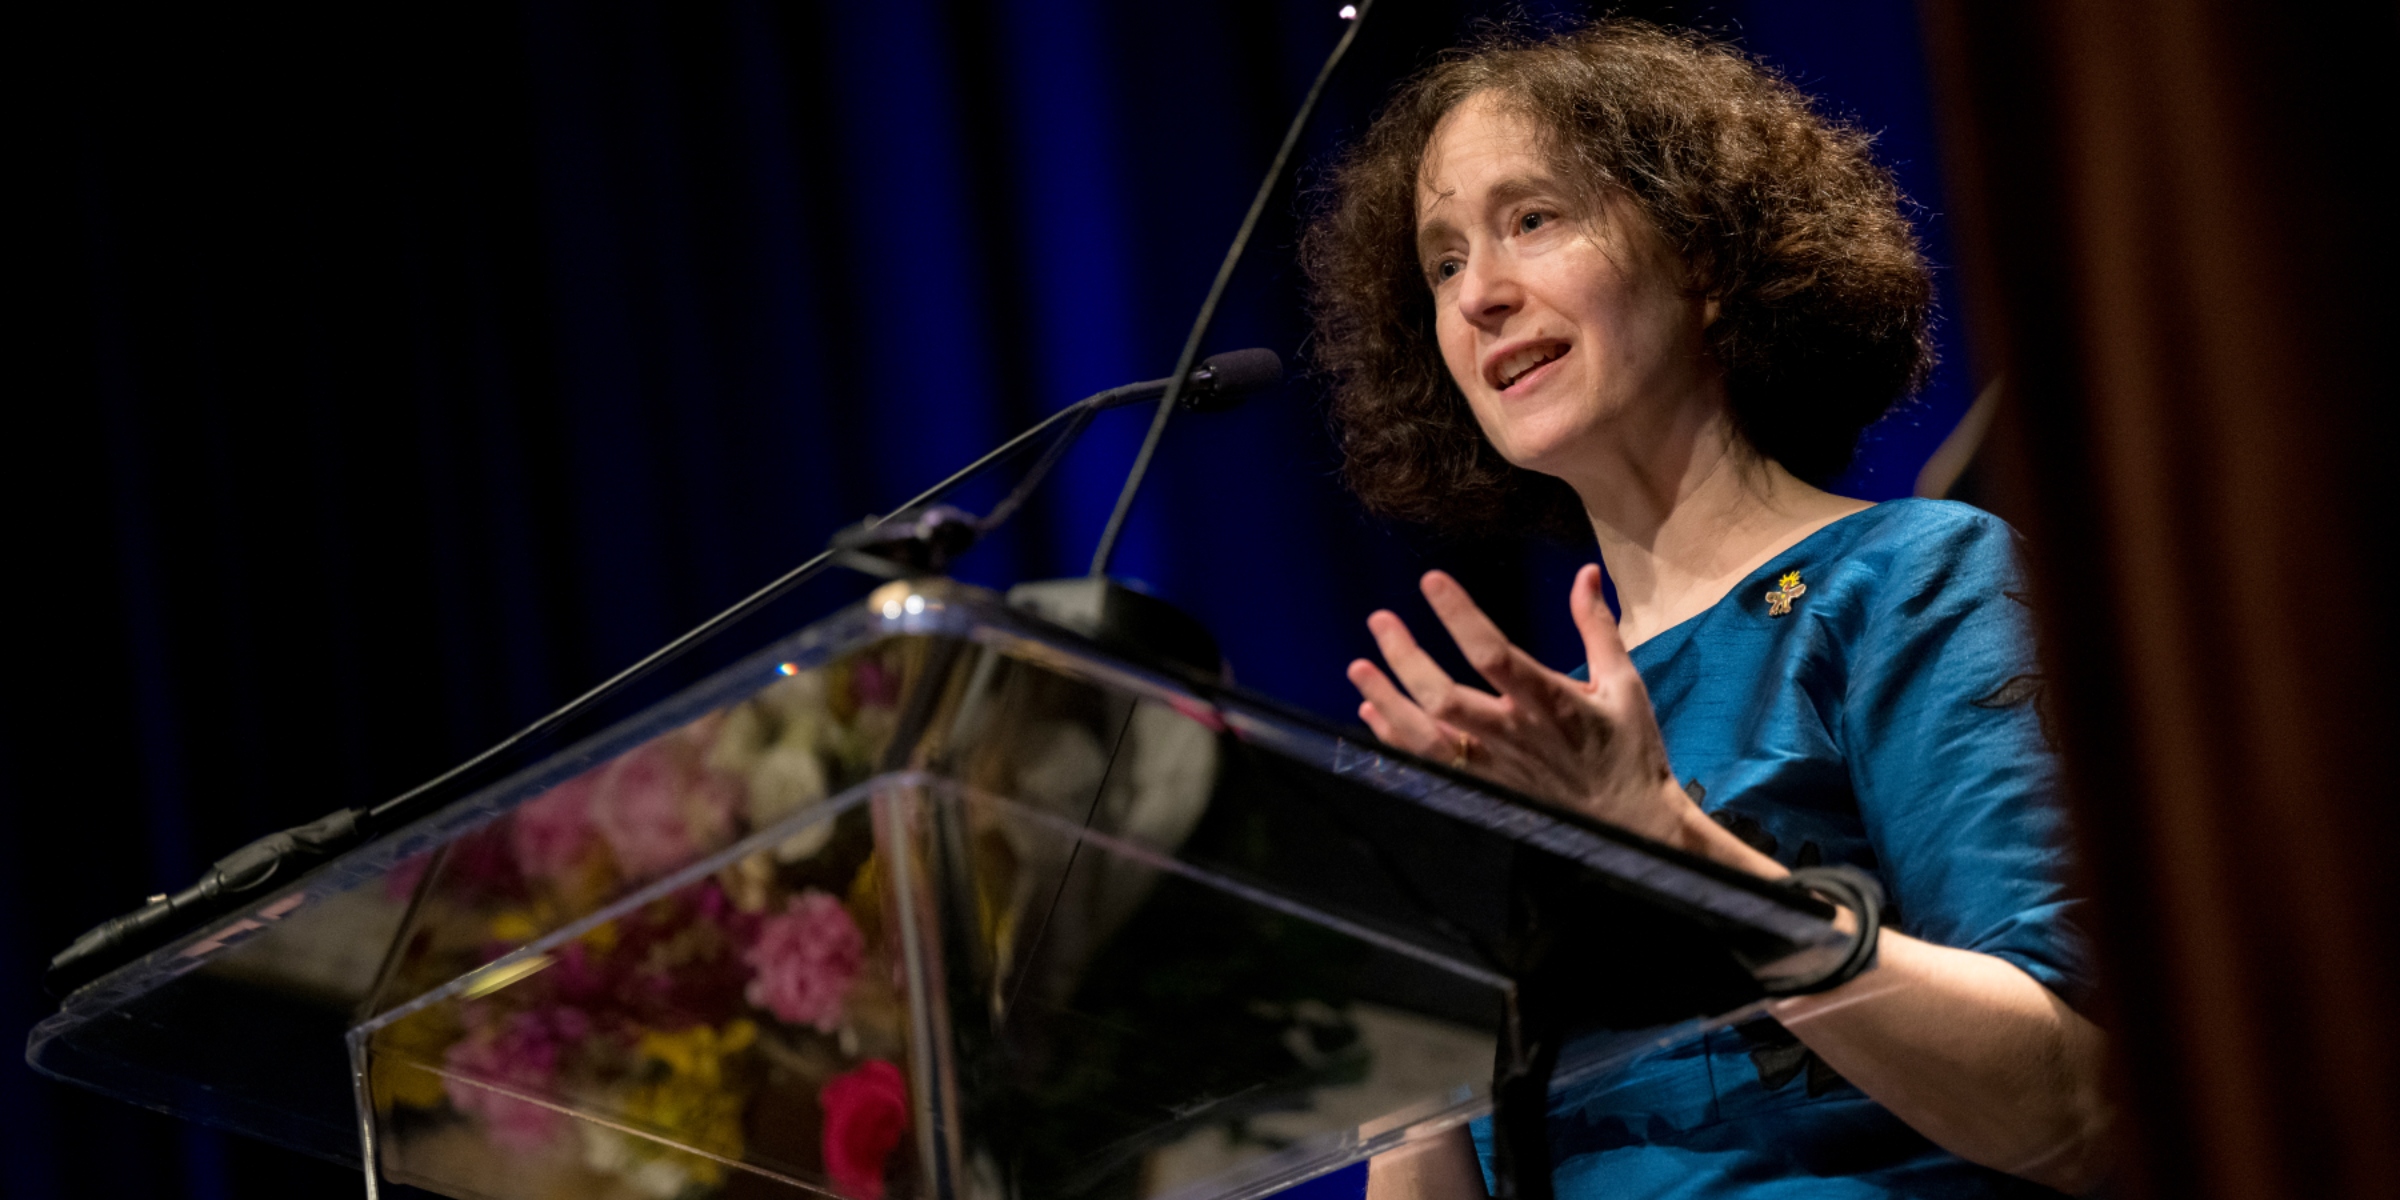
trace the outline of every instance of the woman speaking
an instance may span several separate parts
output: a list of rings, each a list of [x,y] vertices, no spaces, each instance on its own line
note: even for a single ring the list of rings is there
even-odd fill
[[[2100,1033],[2080,1012],[2090,972],[2067,886],[2058,763],[2044,736],[2024,586],[2006,525],[1962,504],[1913,500],[1871,505],[1822,490],[1863,429],[1920,381],[1928,366],[1929,277],[1893,182],[1869,157],[1867,136],[1822,119],[1802,94],[1727,47],[1633,23],[1604,23],[1546,39],[1498,41],[1446,59],[1406,85],[1340,166],[1303,248],[1351,486],[1377,511],[1464,531],[1541,529],[1594,535],[1620,612],[1604,602],[1600,566],[1583,567],[1566,598],[1589,661],[1565,675],[1512,646],[1451,577],[1427,574],[1423,592],[1489,691],[1454,682],[1388,611],[1367,620],[1388,668],[1352,663],[1362,719],[1386,742],[1766,878],[1799,866],[1849,864],[1877,876],[1890,898],[1877,966],[1833,991],[1774,1002],[1771,1019],[1714,1033],[1551,1102],[1552,1159],[1561,1196],[1979,1196],[2083,1191],[2100,1178],[2106,1122]],[[1481,1194],[1476,1131],[1373,1169],[1375,1196]]]

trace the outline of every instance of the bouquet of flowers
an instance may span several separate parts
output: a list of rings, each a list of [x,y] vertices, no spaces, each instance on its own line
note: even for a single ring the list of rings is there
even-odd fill
[[[895,960],[882,939],[882,902],[866,811],[857,808],[815,823],[468,987],[456,1002],[428,1005],[379,1030],[372,1044],[374,1101],[383,1119],[386,1168],[452,1183],[545,1178],[536,1190],[671,1198],[716,1195],[740,1172],[826,1185],[859,1200],[879,1200],[910,1158],[894,1153],[909,1129],[905,1012]],[[672,731],[557,786],[492,825],[393,875],[392,888],[414,894],[415,908],[381,994],[400,1000],[426,993],[813,806],[871,771],[871,756],[893,727],[898,648],[791,675],[751,699]]]
[[[568,779],[393,881],[414,904],[374,1010],[395,1015],[371,1035],[369,1073],[385,1172],[467,1194],[680,1200],[829,1191],[862,1200],[916,1192],[919,1155],[898,1153],[915,1112],[908,1003],[868,806],[808,814],[873,775],[896,728],[900,684],[925,646],[900,640],[803,672]],[[1167,853],[1190,849],[1232,871],[1279,851],[1245,806],[1212,810],[1216,733],[1171,705],[1123,706],[1083,683],[1035,668],[990,672],[946,769],[973,790],[923,808],[937,883],[918,883],[942,914],[940,973],[953,1130],[943,1152],[993,1194],[1130,1195],[1319,1133],[1317,1092],[1358,1083],[1373,1057],[1347,1011],[1362,944],[1308,920],[1084,841],[1079,826]],[[444,1002],[402,1007],[456,981]]]

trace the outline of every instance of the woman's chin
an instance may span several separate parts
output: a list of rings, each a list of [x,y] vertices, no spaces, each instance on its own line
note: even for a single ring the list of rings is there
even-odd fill
[[[1510,438],[1505,444],[1495,442],[1503,457],[1515,467],[1541,474],[1564,478],[1573,474],[1573,465],[1579,456],[1575,453],[1576,439],[1561,435],[1551,436]]]
[[[1488,438],[1507,460],[1517,467],[1553,475],[1570,474],[1575,459],[1589,452],[1596,416],[1590,403],[1561,402],[1561,398],[1544,394],[1521,398],[1502,397],[1517,403],[1490,406],[1494,411],[1479,412]]]

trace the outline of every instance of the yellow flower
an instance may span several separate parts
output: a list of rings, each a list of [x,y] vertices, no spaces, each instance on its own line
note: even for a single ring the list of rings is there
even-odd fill
[[[507,943],[521,944],[532,940],[541,935],[544,929],[535,913],[520,909],[502,910],[492,917],[489,926],[491,934],[494,938]]]
[[[625,1099],[624,1115],[682,1145],[728,1159],[739,1159],[743,1152],[742,1116],[747,1097],[738,1089],[727,1085],[725,1062],[756,1043],[758,1027],[748,1019],[737,1019],[720,1030],[702,1025],[679,1031],[644,1033],[637,1045],[638,1054],[666,1068],[663,1076],[633,1088]],[[714,1185],[722,1180],[722,1166],[711,1160],[673,1154],[669,1157],[698,1182]]]
[[[403,1106],[434,1110],[446,1103],[442,1077],[432,1068],[442,1062],[443,1052],[462,1035],[451,1009],[437,1005],[406,1016],[374,1034],[371,1045],[371,1090],[379,1108]]]
[[[723,1061],[755,1044],[758,1030],[754,1022],[744,1018],[731,1021],[722,1032],[704,1024],[671,1033],[647,1032],[641,1038],[636,1049],[640,1054],[665,1064],[671,1073],[711,1088],[720,1087],[723,1076]]]

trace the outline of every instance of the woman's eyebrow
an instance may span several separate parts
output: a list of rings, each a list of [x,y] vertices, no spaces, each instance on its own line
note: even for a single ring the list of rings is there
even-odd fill
[[[1415,241],[1420,257],[1428,255],[1438,246],[1457,239],[1457,232],[1450,222],[1438,216],[1429,216],[1420,220],[1417,229]]]
[[[1531,197],[1556,195],[1561,191],[1557,182],[1547,175],[1524,175],[1505,178],[1492,185],[1483,195],[1485,207],[1503,207]],[[1437,194],[1418,223],[1416,241],[1420,256],[1427,254],[1439,243],[1457,238],[1457,231],[1451,222],[1440,214],[1458,195],[1456,188]]]
[[[1510,204],[1530,197],[1556,194],[1559,190],[1555,181],[1548,177],[1528,175],[1509,177],[1494,184],[1486,193],[1486,204],[1494,206]]]

